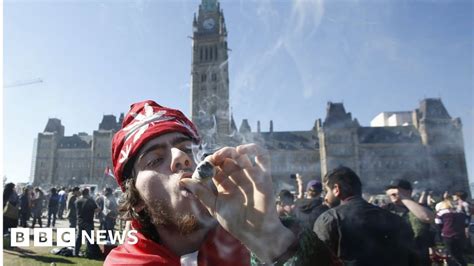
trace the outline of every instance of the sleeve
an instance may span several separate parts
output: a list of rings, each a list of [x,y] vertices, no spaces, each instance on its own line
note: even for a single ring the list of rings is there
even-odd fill
[[[19,198],[16,192],[15,191],[13,192],[12,193],[8,199],[8,200],[10,203],[11,204],[14,206],[16,206],[18,204],[19,200]]]
[[[463,202],[463,207],[464,211],[469,218],[471,216],[471,212],[470,208],[471,210],[469,203],[465,202]]]
[[[443,223],[443,215],[448,212],[446,209],[442,209],[444,210],[441,210],[437,212],[436,213],[435,220],[435,224],[440,225],[444,224]]]
[[[91,203],[94,210],[98,208],[99,208],[97,204],[93,199],[91,202]]]
[[[317,219],[314,225],[313,230],[316,234],[319,239],[327,245],[333,254],[338,254],[339,239],[339,235],[337,225],[337,218],[333,215],[331,211],[326,211]]]

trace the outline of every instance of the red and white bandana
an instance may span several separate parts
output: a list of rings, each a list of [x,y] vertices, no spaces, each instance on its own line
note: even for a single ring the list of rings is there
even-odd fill
[[[200,139],[195,126],[181,111],[161,106],[151,100],[140,102],[131,105],[130,111],[126,115],[122,124],[122,128],[115,134],[112,140],[112,159],[115,177],[122,190],[124,190],[123,183],[123,170],[128,161],[135,156],[141,147],[150,140],[161,135],[172,132],[180,132],[190,137],[194,142],[198,143]]]

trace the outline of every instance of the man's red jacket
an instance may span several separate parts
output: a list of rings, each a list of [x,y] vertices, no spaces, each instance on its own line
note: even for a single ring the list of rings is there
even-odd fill
[[[143,234],[137,231],[136,235],[138,239],[137,243],[133,245],[127,243],[127,242],[112,250],[107,257],[104,263],[105,266],[114,265],[172,265],[181,266],[180,257],[175,254],[166,247],[146,238]],[[219,226],[208,234],[205,241],[199,250],[198,255],[198,266],[210,265],[227,265],[231,266],[250,265],[250,253],[241,243],[221,227]]]

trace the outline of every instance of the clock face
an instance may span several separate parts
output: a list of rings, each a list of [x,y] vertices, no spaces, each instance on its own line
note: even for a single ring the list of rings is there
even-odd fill
[[[209,18],[205,20],[204,19],[203,26],[204,28],[208,30],[212,29],[213,27],[214,29],[215,23],[215,22],[213,18]]]

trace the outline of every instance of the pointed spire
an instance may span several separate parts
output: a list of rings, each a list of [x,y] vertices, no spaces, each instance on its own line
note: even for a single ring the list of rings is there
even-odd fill
[[[243,119],[240,127],[239,130],[240,133],[249,133],[251,132],[251,128],[249,124],[247,119]]]
[[[202,0],[201,5],[204,11],[210,12],[214,11],[218,11],[218,5],[217,0]]]
[[[117,129],[118,131],[121,127],[124,119],[124,113],[121,113],[119,117],[119,119],[117,125]]]
[[[49,118],[46,126],[43,132],[51,132],[51,133],[55,132],[59,134],[60,136],[64,136],[64,127],[61,123],[61,120],[56,118]]]
[[[233,117],[233,114],[231,110],[231,123],[230,128],[231,130],[229,131],[233,132],[237,131],[237,129],[235,121]]]

